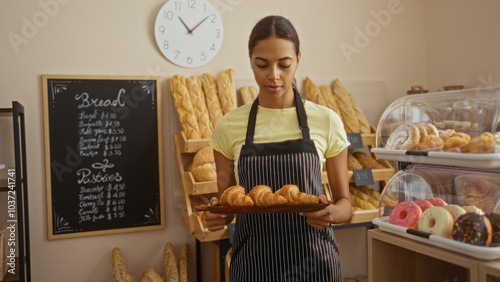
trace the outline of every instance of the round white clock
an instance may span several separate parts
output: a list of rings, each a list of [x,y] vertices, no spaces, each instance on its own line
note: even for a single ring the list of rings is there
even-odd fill
[[[224,30],[221,17],[215,7],[206,0],[170,0],[161,7],[156,19],[154,32],[157,44],[162,53],[169,61],[180,66],[187,67],[199,67],[211,61],[217,54],[222,46]]]

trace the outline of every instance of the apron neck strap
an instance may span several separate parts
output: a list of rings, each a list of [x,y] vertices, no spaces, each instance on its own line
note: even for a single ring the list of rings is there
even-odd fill
[[[310,136],[306,113],[304,105],[300,96],[299,92],[294,88],[294,93],[296,105],[296,111],[299,123],[300,128],[302,132],[303,138],[310,141]],[[254,138],[256,119],[259,102],[258,104],[258,97],[253,103],[250,111],[247,129],[245,144],[248,145],[253,144]]]

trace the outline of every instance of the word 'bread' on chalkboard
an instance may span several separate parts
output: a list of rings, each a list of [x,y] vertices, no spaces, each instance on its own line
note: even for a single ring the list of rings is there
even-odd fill
[[[156,77],[114,76],[68,76],[42,75],[43,89],[47,210],[49,239],[56,239],[146,230],[164,229],[164,197],[163,186],[160,79]]]

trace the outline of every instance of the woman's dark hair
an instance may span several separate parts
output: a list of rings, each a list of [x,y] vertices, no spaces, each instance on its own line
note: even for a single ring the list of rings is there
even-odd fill
[[[300,41],[296,30],[290,21],[284,17],[275,15],[263,17],[259,22],[258,21],[252,30],[250,35],[248,44],[249,54],[252,55],[254,48],[258,43],[260,41],[274,36],[278,38],[285,39],[290,41],[294,44],[295,52],[298,55],[300,52]]]

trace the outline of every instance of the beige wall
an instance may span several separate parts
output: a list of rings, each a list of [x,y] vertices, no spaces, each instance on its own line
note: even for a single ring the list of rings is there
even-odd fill
[[[495,15],[500,5],[495,1],[452,1],[401,1],[387,0],[365,1],[342,1],[318,0],[312,1],[212,0],[221,10],[224,19],[225,37],[222,49],[216,58],[208,65],[195,69],[178,68],[163,58],[154,41],[153,30],[154,19],[164,0],[141,1],[121,0],[98,1],[52,0],[26,1],[5,0],[0,2],[0,94],[0,107],[9,107],[12,100],[20,101],[26,108],[28,165],[30,190],[29,200],[33,281],[58,281],[62,278],[72,281],[112,281],[110,253],[113,246],[119,246],[126,255],[132,273],[139,277],[146,265],[151,265],[158,271],[162,271],[162,254],[164,243],[171,241],[178,252],[182,244],[189,243],[191,248],[190,257],[194,257],[194,239],[182,226],[179,207],[182,203],[178,186],[178,173],[175,163],[171,134],[180,130],[168,91],[168,78],[174,74],[199,75],[204,72],[217,73],[229,67],[235,68],[238,80],[252,79],[246,48],[249,31],[257,20],[266,14],[279,14],[290,18],[298,29],[302,42],[302,61],[296,78],[301,83],[306,76],[319,80],[372,80],[385,82],[387,104],[404,95],[411,85],[429,83],[432,89],[452,83],[478,84],[478,76],[498,80],[497,56],[494,51],[499,50],[498,33],[499,19]],[[158,75],[162,77],[163,105],[164,161],[166,217],[166,228],[161,231],[134,233],[48,241],[45,198],[44,155],[41,74],[122,75]],[[338,231],[339,244],[344,255],[343,269],[346,275],[365,274],[366,260],[363,249],[358,250],[361,243],[350,235],[352,231]],[[204,253],[210,254],[204,260],[205,281],[211,281],[211,246],[203,244]],[[2,131],[0,138],[1,150],[7,150],[8,139]],[[11,158],[3,152],[0,161],[9,164]],[[350,247],[355,247],[356,255],[349,257]],[[194,263],[190,275],[194,278]],[[449,12],[458,9],[459,15]]]

